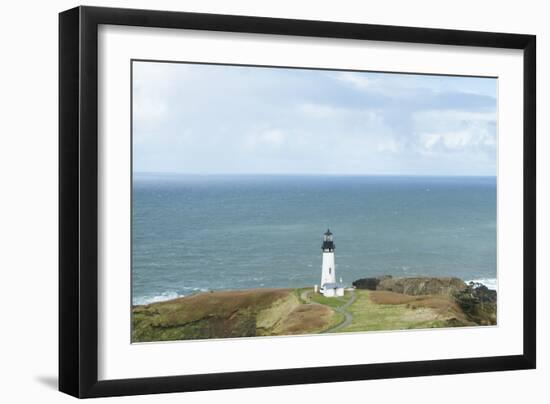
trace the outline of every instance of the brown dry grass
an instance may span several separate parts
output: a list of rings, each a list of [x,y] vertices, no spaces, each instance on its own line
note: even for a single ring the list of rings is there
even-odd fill
[[[319,331],[327,327],[333,315],[336,315],[329,307],[317,305],[300,305],[293,310],[281,323],[281,327],[277,327],[274,331],[277,335],[300,334],[305,334]]]
[[[210,317],[229,317],[240,310],[252,308],[255,310],[260,310],[269,306],[278,300],[289,296],[293,289],[268,288],[264,289],[235,290],[225,291],[207,292],[142,306],[136,306],[133,310],[134,314],[154,315],[161,321],[163,327],[180,325],[199,320],[200,319]]]
[[[408,295],[386,291],[370,291],[369,296],[372,302],[377,304],[396,305],[402,305],[404,304],[411,309],[422,308],[427,308],[434,309],[438,314],[456,318],[461,321],[468,322],[467,318],[457,303],[452,297],[443,295],[424,295],[416,296]]]
[[[293,289],[264,288],[260,289],[208,292],[133,308],[133,342],[215,338],[246,337],[261,335],[282,335],[316,333],[326,328],[335,320],[336,313],[326,306],[310,305],[302,303],[297,291]]]

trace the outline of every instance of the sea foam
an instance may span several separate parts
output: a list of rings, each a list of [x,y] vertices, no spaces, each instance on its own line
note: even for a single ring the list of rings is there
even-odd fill
[[[480,283],[487,287],[489,289],[493,290],[497,290],[498,283],[496,278],[479,278],[481,279],[477,279],[467,280],[466,283],[472,282],[479,283]]]
[[[166,291],[161,293],[157,295],[151,295],[136,297],[133,298],[133,305],[144,305],[159,302],[170,300],[201,292],[205,292],[210,289],[198,287],[184,287],[183,289],[191,291],[188,293],[178,293],[174,291]]]
[[[186,296],[175,292],[164,292],[159,295],[149,296],[145,296],[137,297],[133,299],[133,305],[142,305],[159,302],[173,299]]]

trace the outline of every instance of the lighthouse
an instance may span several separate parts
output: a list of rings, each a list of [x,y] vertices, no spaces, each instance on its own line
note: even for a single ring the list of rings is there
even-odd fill
[[[335,246],[333,238],[333,234],[329,229],[323,234],[322,253],[322,264],[321,285],[320,291],[325,297],[344,296],[344,288],[342,284],[336,281],[335,260]]]

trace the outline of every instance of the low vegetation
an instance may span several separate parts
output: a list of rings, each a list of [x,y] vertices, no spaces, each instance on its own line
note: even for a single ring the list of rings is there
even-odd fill
[[[339,321],[339,314],[332,311],[329,307],[318,305],[303,305],[293,289],[251,289],[253,290],[208,292],[133,308],[132,325],[132,342],[165,341],[191,339],[246,337],[265,335],[286,335],[304,333],[317,333]]]
[[[497,302],[496,291],[488,289],[487,287],[482,284],[474,282],[470,282],[465,289],[458,291],[453,294],[454,299],[468,318],[475,323],[482,325],[495,325],[497,318],[496,319]]]
[[[396,330],[419,328],[425,328],[442,327],[446,325],[446,321],[448,317],[444,311],[434,307],[432,307],[437,305],[429,299],[417,299],[413,296],[408,296],[402,295],[392,292],[381,292],[362,290],[357,290],[357,300],[349,307],[349,311],[352,313],[354,320],[351,325],[343,329],[342,332],[363,331]]]
[[[309,299],[320,304],[326,305],[334,308],[338,308],[344,305],[351,297],[350,293],[344,296],[340,297],[326,297],[320,294],[309,293]]]
[[[345,296],[329,298],[313,293],[312,288],[288,289],[259,289],[209,292],[201,293],[168,301],[133,307],[132,318],[132,342],[166,341],[175,340],[308,334],[328,332],[345,332],[391,330],[484,325],[496,325],[496,293],[479,284],[459,284],[455,278],[429,279],[415,278],[408,280],[387,277],[375,282],[367,278],[359,283],[362,287],[353,292],[347,291]],[[433,294],[420,294],[428,290]]]

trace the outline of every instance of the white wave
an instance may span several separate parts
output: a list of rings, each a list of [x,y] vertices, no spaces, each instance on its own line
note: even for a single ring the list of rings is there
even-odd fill
[[[176,293],[176,292],[167,291],[160,294],[161,295],[147,296],[137,297],[133,299],[133,305],[142,305],[159,302],[163,301],[170,300],[181,297],[183,297],[186,295]]]
[[[493,290],[497,290],[498,284],[498,282],[496,278],[479,278],[481,279],[477,279],[467,280],[466,283],[473,282],[480,283],[487,287],[489,289]]]
[[[149,295],[137,297],[133,297],[133,305],[142,305],[165,301],[187,296],[189,294],[194,294],[200,292],[206,292],[210,289],[199,287],[183,287],[182,289],[191,292],[187,294],[179,293],[172,291],[165,291],[158,295]]]

